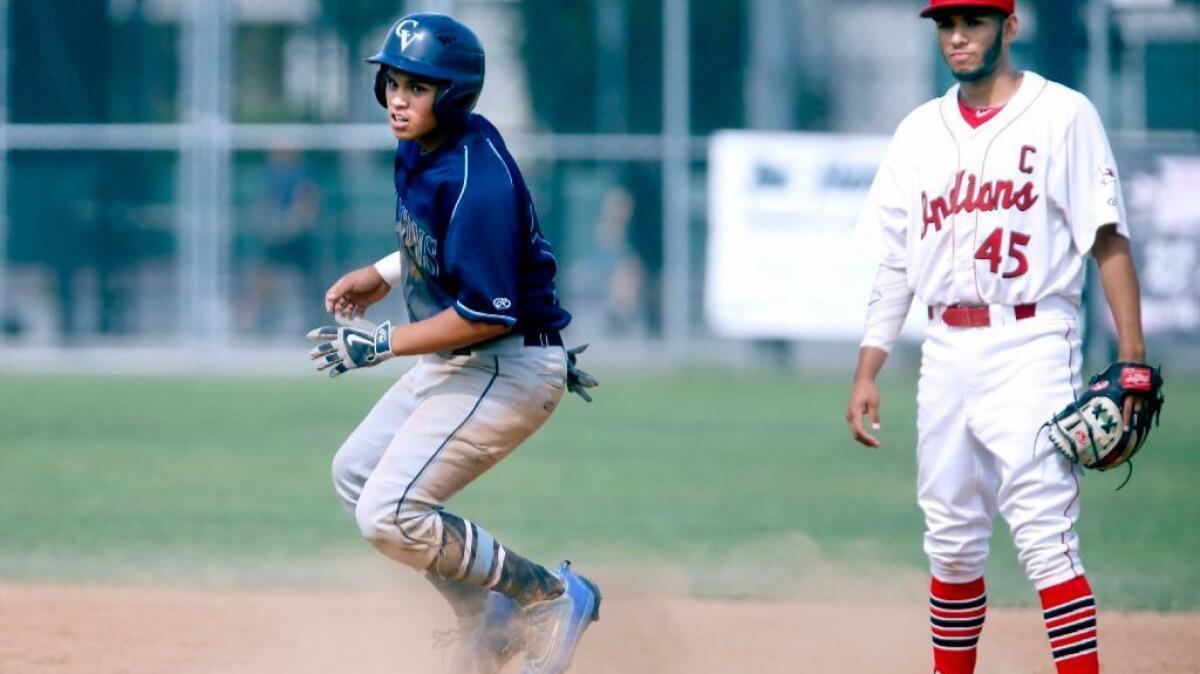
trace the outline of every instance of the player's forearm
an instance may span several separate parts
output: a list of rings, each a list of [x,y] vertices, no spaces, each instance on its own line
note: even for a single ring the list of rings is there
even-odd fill
[[[882,368],[888,356],[888,352],[880,348],[872,346],[865,346],[860,349],[856,368],[854,376],[854,381],[867,381],[874,382],[878,374]]]
[[[497,337],[509,331],[508,326],[468,321],[463,318],[451,307],[440,313],[419,322],[393,327],[391,339],[391,350],[396,355],[404,356],[449,351]]]
[[[1094,245],[1093,252],[1098,264],[1100,277],[1116,328],[1119,345],[1119,360],[1144,361],[1145,349],[1140,310],[1140,289],[1128,239],[1115,232],[1114,228],[1107,227],[1102,230]]]

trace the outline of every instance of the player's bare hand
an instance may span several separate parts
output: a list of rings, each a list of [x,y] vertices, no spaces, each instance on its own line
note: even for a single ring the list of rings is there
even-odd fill
[[[351,318],[363,316],[368,307],[384,298],[391,288],[372,264],[354,270],[342,276],[327,291],[324,298],[326,311],[332,314]]]
[[[1123,404],[1123,428],[1127,430],[1130,428],[1131,420],[1134,413],[1141,410],[1144,402],[1142,399],[1134,397],[1127,397]]]
[[[846,414],[846,420],[848,424],[853,438],[858,442],[869,447],[876,448],[880,446],[879,440],[865,429],[863,421],[865,416],[870,421],[872,430],[878,430],[880,426],[879,416],[880,396],[878,389],[874,381],[864,379],[856,380],[853,386]]]
[[[1126,431],[1130,428],[1133,415],[1142,410],[1144,401],[1141,397],[1130,396],[1125,398],[1122,407],[1123,427]],[[1119,354],[1118,360],[1124,362],[1145,363],[1145,347],[1128,347],[1123,344]],[[1109,226],[1104,231],[1111,236],[1114,230]]]

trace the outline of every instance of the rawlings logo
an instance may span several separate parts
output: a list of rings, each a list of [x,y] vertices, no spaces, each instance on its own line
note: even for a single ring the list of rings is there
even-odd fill
[[[1151,387],[1151,371],[1147,368],[1126,367],[1121,370],[1121,384],[1123,388],[1148,391]]]
[[[1084,429],[1077,429],[1074,433],[1074,438],[1076,442],[1076,446],[1080,448],[1085,448],[1091,443],[1087,433]]]
[[[1090,390],[1095,391],[1099,391],[1107,388],[1109,384],[1107,380],[1099,380],[1091,385]]]
[[[499,310],[503,310],[511,308],[512,304],[511,300],[507,298],[503,297],[499,297],[494,299],[492,303],[494,307]]]

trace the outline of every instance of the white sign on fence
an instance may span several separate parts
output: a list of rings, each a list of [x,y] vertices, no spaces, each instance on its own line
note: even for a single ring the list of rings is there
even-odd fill
[[[717,334],[734,338],[859,340],[862,336],[866,305],[876,266],[851,245],[851,230],[890,139],[886,136],[726,131],[713,135],[709,151],[709,227],[705,309],[708,322]],[[920,336],[925,325],[924,308],[915,301],[904,331],[909,336]]]

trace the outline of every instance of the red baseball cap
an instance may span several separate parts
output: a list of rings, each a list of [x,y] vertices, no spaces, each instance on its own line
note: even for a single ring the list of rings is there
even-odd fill
[[[920,16],[926,18],[939,11],[953,9],[985,8],[997,10],[1012,14],[1015,10],[1015,0],[930,0],[929,6],[921,12]]]

